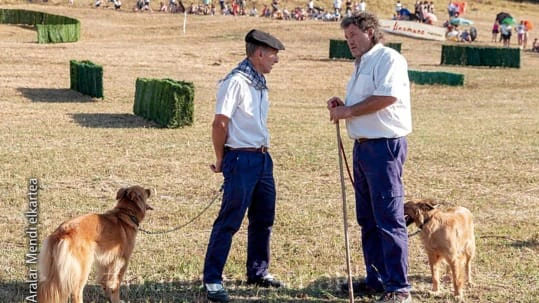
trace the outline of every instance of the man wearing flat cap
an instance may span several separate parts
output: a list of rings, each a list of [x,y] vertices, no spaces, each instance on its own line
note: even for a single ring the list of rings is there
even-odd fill
[[[269,107],[268,90],[264,74],[270,73],[274,64],[279,62],[278,52],[285,49],[283,44],[276,38],[265,32],[253,29],[245,37],[247,57],[220,82],[216,98],[216,110],[212,128],[212,138],[216,159],[210,168],[216,173],[223,173],[224,185],[221,208],[212,228],[204,264],[204,282],[208,299],[213,302],[228,302],[229,296],[223,285],[222,273],[230,250],[233,236],[239,229],[246,212],[249,222],[248,229],[246,270],[247,284],[262,287],[280,287],[281,283],[269,273],[270,251],[270,238],[275,215],[276,192],[273,174],[273,161],[268,151],[270,144],[270,138],[267,126],[267,116]]]

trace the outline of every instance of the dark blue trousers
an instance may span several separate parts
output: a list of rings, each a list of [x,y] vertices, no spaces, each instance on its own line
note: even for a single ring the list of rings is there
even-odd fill
[[[387,292],[400,291],[409,291],[411,287],[407,280],[408,260],[408,239],[403,207],[404,199],[404,187],[402,182],[403,166],[407,153],[407,142],[405,137],[393,139],[378,139],[368,140],[361,143],[355,142],[353,154],[356,206],[356,216],[361,229],[363,254],[366,268],[366,281],[369,286],[379,289],[383,287]]]
[[[225,154],[222,167],[224,179],[224,187],[223,198],[219,214],[213,226],[206,254],[204,268],[204,283],[221,283],[223,270],[229,253],[233,237],[240,227],[246,212],[249,220],[247,246],[247,278],[253,278],[262,277],[269,273],[268,269],[270,260],[270,238],[275,216],[276,193],[273,172],[273,163],[269,153],[265,153],[229,150]]]

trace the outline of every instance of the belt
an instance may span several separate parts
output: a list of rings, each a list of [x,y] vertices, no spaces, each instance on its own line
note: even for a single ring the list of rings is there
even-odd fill
[[[247,147],[243,148],[237,148],[225,147],[225,150],[236,151],[242,151],[251,152],[264,153],[268,152],[268,147],[264,146],[262,146],[258,148],[253,147],[251,148]]]
[[[356,142],[360,144],[362,143],[373,140],[383,139],[387,139],[385,138],[359,138],[355,140],[358,141]]]

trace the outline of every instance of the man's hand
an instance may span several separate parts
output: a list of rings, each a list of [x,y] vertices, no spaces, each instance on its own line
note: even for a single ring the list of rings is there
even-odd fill
[[[327,107],[329,111],[330,115],[330,120],[335,123],[336,123],[341,119],[345,118],[345,114],[346,108],[343,101],[338,97],[331,97],[327,102]]]
[[[344,102],[338,97],[335,96],[331,98],[327,101],[327,108],[330,110],[338,106],[343,106],[344,104]]]
[[[210,168],[214,173],[218,173],[222,172],[222,161],[216,161],[216,163],[215,164],[211,164],[210,167]]]

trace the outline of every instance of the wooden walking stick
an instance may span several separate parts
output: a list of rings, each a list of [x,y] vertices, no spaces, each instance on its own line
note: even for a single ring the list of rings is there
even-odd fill
[[[346,260],[348,280],[348,284],[349,302],[354,303],[354,297],[353,288],[351,267],[349,242],[348,233],[348,228],[346,196],[345,184],[343,168],[343,157],[341,153],[341,148],[342,144],[341,141],[339,121],[337,120],[335,124],[336,126],[337,143],[337,147],[339,158],[339,165],[341,186],[342,198],[343,219],[344,225],[345,248],[346,252]]]

